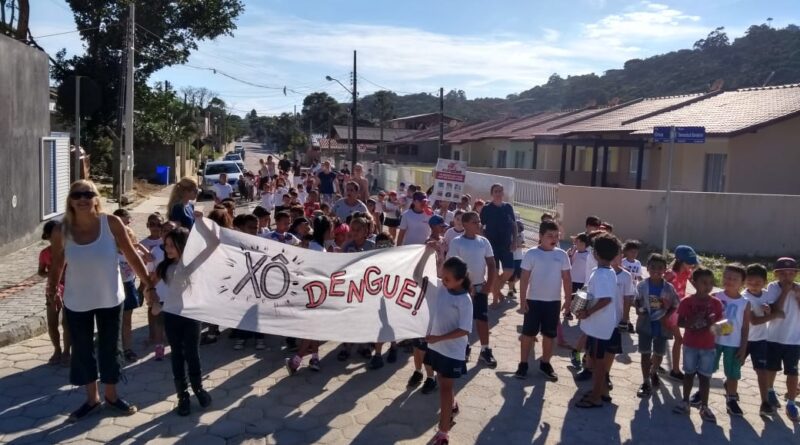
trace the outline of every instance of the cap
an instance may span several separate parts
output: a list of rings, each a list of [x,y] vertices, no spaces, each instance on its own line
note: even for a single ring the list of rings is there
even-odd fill
[[[438,215],[434,215],[430,217],[428,222],[429,226],[433,227],[445,225],[445,219]]]
[[[699,261],[696,253],[692,247],[685,245],[680,245],[675,248],[675,258],[680,261],[687,264],[692,265],[698,265]]]
[[[798,265],[796,260],[790,257],[780,257],[776,262],[774,268],[775,271],[784,270],[798,270]]]
[[[348,224],[341,224],[334,229],[334,234],[346,234],[350,232],[350,228]]]
[[[412,197],[413,200],[416,201],[427,201],[427,195],[423,192],[415,192]]]

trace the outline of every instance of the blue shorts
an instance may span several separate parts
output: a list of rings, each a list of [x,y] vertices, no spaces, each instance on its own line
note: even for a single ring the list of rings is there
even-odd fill
[[[424,364],[431,366],[433,369],[439,376],[452,379],[459,378],[466,373],[466,364],[465,360],[459,360],[448,357],[432,349],[428,349],[424,359]]]
[[[488,322],[488,294],[484,290],[484,284],[473,285],[474,293],[472,296],[473,312],[473,320],[485,321]]]
[[[768,358],[768,343],[765,339],[760,341],[748,341],[748,354],[750,357],[754,370],[767,370]]]
[[[790,376],[798,376],[798,363],[800,360],[800,345],[788,345],[772,342],[768,342],[767,349],[767,369],[770,371],[779,371],[783,369],[785,375]]]
[[[688,375],[696,373],[709,378],[713,375],[716,359],[716,349],[701,349],[684,346],[682,347],[683,351],[683,372]]]
[[[496,266],[499,272],[502,266],[502,272],[513,272],[515,267],[514,264],[513,252],[509,250],[507,245],[505,248],[500,246],[492,245],[493,252]]]
[[[123,285],[125,296],[123,311],[131,311],[137,308],[141,305],[138,292],[136,288],[135,281],[124,281]]]

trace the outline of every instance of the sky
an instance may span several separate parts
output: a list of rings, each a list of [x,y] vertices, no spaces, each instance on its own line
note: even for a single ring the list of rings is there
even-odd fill
[[[563,77],[621,68],[625,61],[690,47],[718,26],[724,26],[731,39],[741,36],[750,25],[766,23],[768,17],[776,28],[800,22],[800,9],[796,0],[665,0],[641,1],[605,0],[498,0],[491,2],[472,0],[405,0],[398,2],[371,0],[245,0],[245,10],[237,20],[233,35],[199,43],[187,65],[168,67],[152,75],[150,82],[169,80],[177,89],[184,86],[207,87],[224,99],[232,113],[243,114],[254,108],[262,116],[301,109],[304,96],[313,91],[324,91],[344,103],[352,98],[340,84],[324,80],[326,75],[336,78],[349,87],[354,53],[356,49],[359,97],[384,88],[402,94],[421,92],[438,93],[438,88],[464,90],[468,98],[507,96],[546,82],[553,72]],[[75,22],[65,0],[31,0],[30,29],[39,44],[52,56],[63,47],[71,54],[83,52],[78,33],[46,37],[51,34],[75,31]],[[212,68],[258,86],[249,85],[211,72]]]

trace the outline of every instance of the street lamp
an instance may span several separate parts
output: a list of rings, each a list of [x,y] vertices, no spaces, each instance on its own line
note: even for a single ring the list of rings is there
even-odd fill
[[[354,168],[357,162],[358,157],[357,140],[357,91],[356,53],[354,50],[353,67],[353,89],[351,90],[347,88],[344,84],[337,79],[330,76],[324,77],[328,81],[335,81],[345,90],[352,95],[352,105],[351,109],[352,125],[351,148],[352,165],[351,168]]]

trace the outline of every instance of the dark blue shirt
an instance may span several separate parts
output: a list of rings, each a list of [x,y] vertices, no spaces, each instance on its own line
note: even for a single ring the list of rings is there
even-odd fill
[[[496,205],[492,202],[485,204],[480,214],[481,222],[485,226],[484,235],[491,243],[493,250],[509,251],[513,240],[514,232],[517,228],[515,221],[515,216],[513,208],[510,204],[505,202],[500,205]]]
[[[334,182],[337,178],[337,174],[333,172],[326,173],[322,171],[317,174],[320,180],[319,193],[322,194],[334,194]]]
[[[181,226],[187,229],[191,230],[195,222],[194,213],[194,206],[191,202],[185,205],[181,203],[176,203],[172,208],[169,214],[169,220],[180,223]]]

